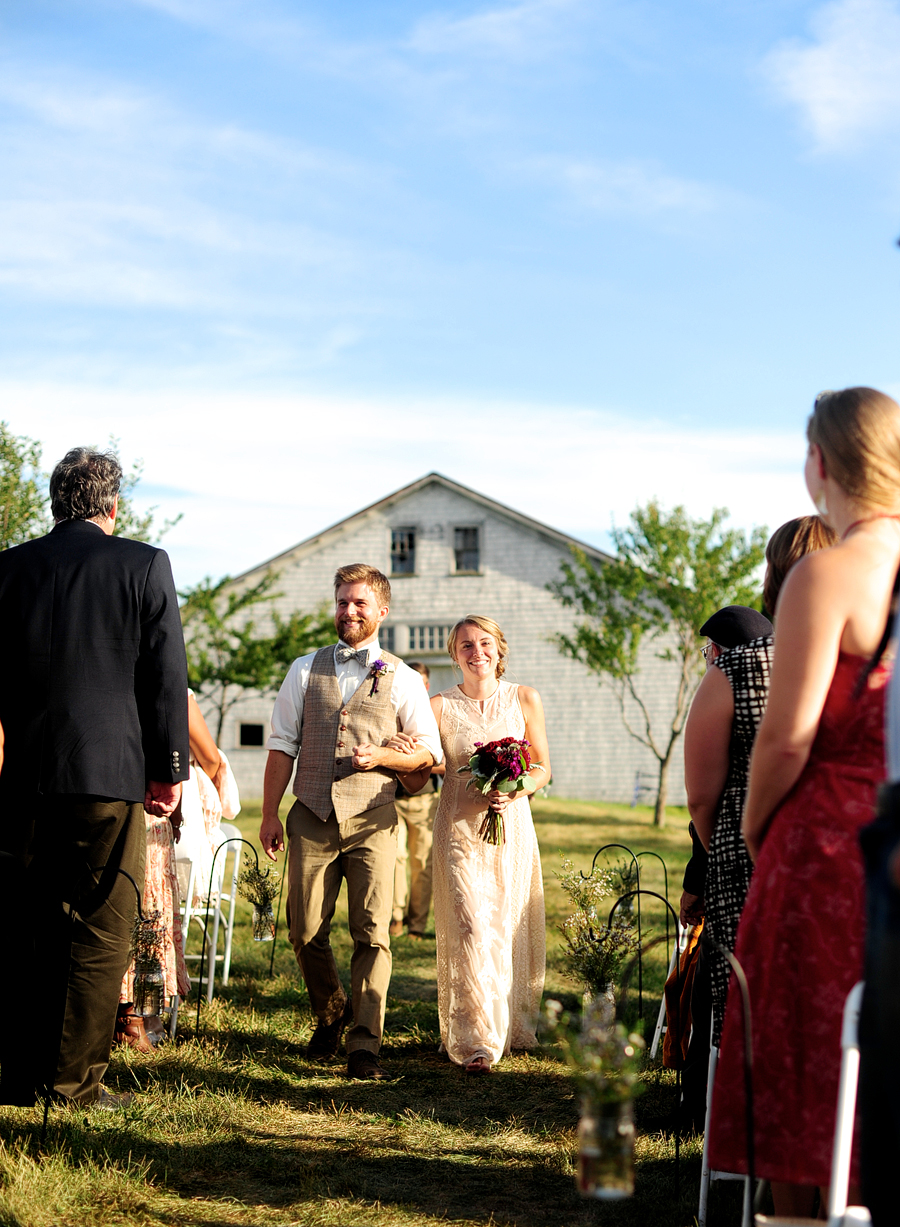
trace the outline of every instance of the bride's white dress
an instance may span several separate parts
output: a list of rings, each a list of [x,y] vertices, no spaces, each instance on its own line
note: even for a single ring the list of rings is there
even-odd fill
[[[495,847],[484,842],[478,831],[487,811],[487,800],[474,789],[465,789],[470,776],[456,773],[472,754],[476,743],[525,735],[525,722],[518,698],[518,686],[501,681],[496,693],[483,705],[466,697],[459,687],[443,692],[440,729],[446,764],[445,780],[434,825],[433,866],[439,1020],[442,1043],[452,1061],[462,1065],[480,1055],[493,1063],[512,1048],[527,1048],[536,1045],[535,1027],[545,976],[545,916],[539,852],[528,800],[521,795],[504,810],[505,843]]]

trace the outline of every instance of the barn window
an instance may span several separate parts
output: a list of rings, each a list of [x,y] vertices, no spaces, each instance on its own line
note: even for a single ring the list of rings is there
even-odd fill
[[[411,527],[400,527],[392,530],[391,535],[391,575],[410,574],[415,574],[415,529]]]
[[[435,652],[445,650],[451,626],[442,624],[434,625],[418,625],[409,627],[409,652]]]
[[[455,527],[454,532],[454,544],[455,566],[456,572],[478,572],[480,565],[479,532],[478,527]]]
[[[264,743],[264,725],[256,723],[241,723],[240,728],[240,746],[262,747]]]

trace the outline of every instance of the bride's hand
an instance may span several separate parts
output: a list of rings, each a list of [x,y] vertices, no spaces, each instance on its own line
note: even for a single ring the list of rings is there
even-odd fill
[[[486,797],[489,807],[501,813],[512,801],[515,794],[505,793],[495,789],[489,792]]]
[[[417,739],[414,737],[399,731],[385,743],[385,748],[389,748],[397,752],[404,753],[410,755],[415,754],[417,747]]]

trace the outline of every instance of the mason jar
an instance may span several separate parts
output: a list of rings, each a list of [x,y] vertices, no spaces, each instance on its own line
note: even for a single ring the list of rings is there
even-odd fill
[[[608,1200],[620,1199],[632,1196],[634,1191],[634,1136],[633,1100],[628,1098],[618,1102],[601,1102],[584,1099],[578,1130],[578,1158],[576,1182],[579,1193],[584,1197]]]

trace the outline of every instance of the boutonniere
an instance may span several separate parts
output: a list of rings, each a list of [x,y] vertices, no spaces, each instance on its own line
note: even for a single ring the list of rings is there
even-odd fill
[[[372,678],[372,686],[369,692],[369,698],[377,693],[379,679],[390,673],[394,672],[394,666],[380,658],[373,662],[370,668],[370,675]]]

